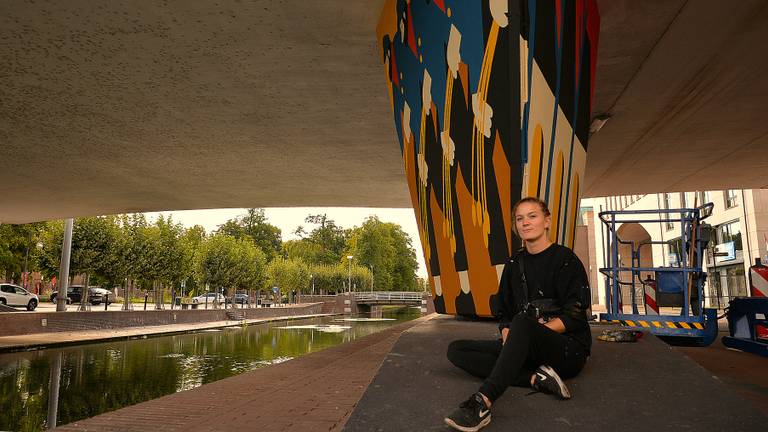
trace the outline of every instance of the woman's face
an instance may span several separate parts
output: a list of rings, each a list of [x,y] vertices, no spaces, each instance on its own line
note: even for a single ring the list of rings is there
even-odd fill
[[[517,207],[515,217],[516,230],[522,240],[530,242],[535,241],[546,235],[547,230],[550,226],[551,217],[545,216],[541,208],[537,203],[531,202],[524,202]]]

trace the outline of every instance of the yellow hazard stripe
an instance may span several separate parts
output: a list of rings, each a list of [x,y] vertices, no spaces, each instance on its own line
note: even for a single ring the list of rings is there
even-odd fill
[[[704,329],[703,325],[699,323],[692,323],[680,321],[648,321],[640,320],[636,321],[628,320],[610,320],[611,323],[632,327],[641,327],[650,328],[652,326],[656,328],[668,328],[675,329],[680,328],[689,330],[693,328],[700,330]]]

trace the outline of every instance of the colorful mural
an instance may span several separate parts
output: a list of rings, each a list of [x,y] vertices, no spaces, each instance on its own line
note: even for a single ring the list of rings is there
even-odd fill
[[[549,202],[553,220],[552,240],[572,247],[579,200],[579,188],[585,165],[598,36],[599,17],[595,0],[386,0],[377,31],[393,115],[437,312],[452,314],[490,316],[503,265],[519,244],[512,232],[511,206],[523,196],[537,196]]]

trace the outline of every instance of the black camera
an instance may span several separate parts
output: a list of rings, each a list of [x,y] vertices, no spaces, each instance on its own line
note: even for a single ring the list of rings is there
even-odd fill
[[[541,311],[540,309],[530,302],[523,306],[523,314],[529,317],[530,318],[537,320],[541,318],[542,318]]]
[[[562,314],[562,309],[555,299],[536,299],[524,305],[522,312],[527,316],[536,320],[542,319],[547,320]]]

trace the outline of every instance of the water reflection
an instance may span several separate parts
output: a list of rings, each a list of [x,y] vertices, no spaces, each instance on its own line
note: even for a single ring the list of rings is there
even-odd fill
[[[419,316],[419,310],[408,309],[390,317],[395,321],[352,321],[334,322],[334,318],[322,318],[225,329],[209,332],[88,345],[76,347],[0,355],[0,430],[41,431],[54,424],[64,424],[179,391],[191,389],[210,382],[287,360],[379,331],[396,323]]]

